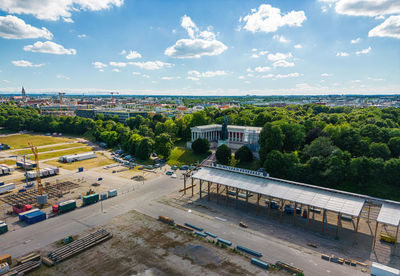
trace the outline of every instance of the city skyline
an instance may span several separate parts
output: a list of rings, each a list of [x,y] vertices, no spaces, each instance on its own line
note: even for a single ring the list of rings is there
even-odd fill
[[[74,0],[66,2],[56,1],[31,1],[29,7],[21,0],[10,2],[0,0],[0,37],[1,45],[0,59],[0,93],[20,92],[22,84],[29,93],[37,93],[63,91],[73,94],[93,94],[109,91],[115,91],[121,94],[182,95],[256,95],[397,94],[400,90],[400,3],[392,0],[385,0],[378,3],[367,0],[263,1],[218,1],[186,2],[172,1]]]

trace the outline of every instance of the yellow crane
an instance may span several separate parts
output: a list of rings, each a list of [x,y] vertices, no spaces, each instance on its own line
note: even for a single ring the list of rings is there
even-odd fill
[[[29,147],[30,147],[35,159],[36,166],[35,171],[36,169],[36,176],[38,192],[38,195],[42,196],[43,194],[43,186],[41,182],[40,174],[39,159],[38,154],[37,147],[33,146],[34,145],[30,142],[28,142]]]

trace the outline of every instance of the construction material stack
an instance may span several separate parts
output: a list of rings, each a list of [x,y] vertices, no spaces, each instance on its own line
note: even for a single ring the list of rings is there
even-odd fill
[[[12,173],[14,170],[15,169],[5,164],[0,164],[0,176],[4,175],[8,175]]]
[[[15,184],[13,183],[8,183],[10,184],[0,185],[0,194],[1,194],[11,191],[15,189]]]

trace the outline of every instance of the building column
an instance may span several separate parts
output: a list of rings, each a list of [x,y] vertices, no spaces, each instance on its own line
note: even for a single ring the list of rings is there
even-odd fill
[[[202,199],[202,181],[200,178],[199,191],[199,198]]]

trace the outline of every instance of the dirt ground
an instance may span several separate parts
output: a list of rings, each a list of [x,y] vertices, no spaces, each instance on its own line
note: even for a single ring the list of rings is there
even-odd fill
[[[132,211],[121,216],[115,218],[104,228],[113,234],[113,238],[82,253],[50,268],[44,266],[30,274],[35,276],[58,275],[267,275],[266,271],[252,265],[248,257],[240,253],[235,253],[232,249],[219,247],[207,239],[198,237],[160,222],[143,214]],[[41,250],[43,256],[57,247],[57,242]],[[273,271],[272,275],[284,275],[283,272]],[[88,233],[96,230],[92,229]]]

